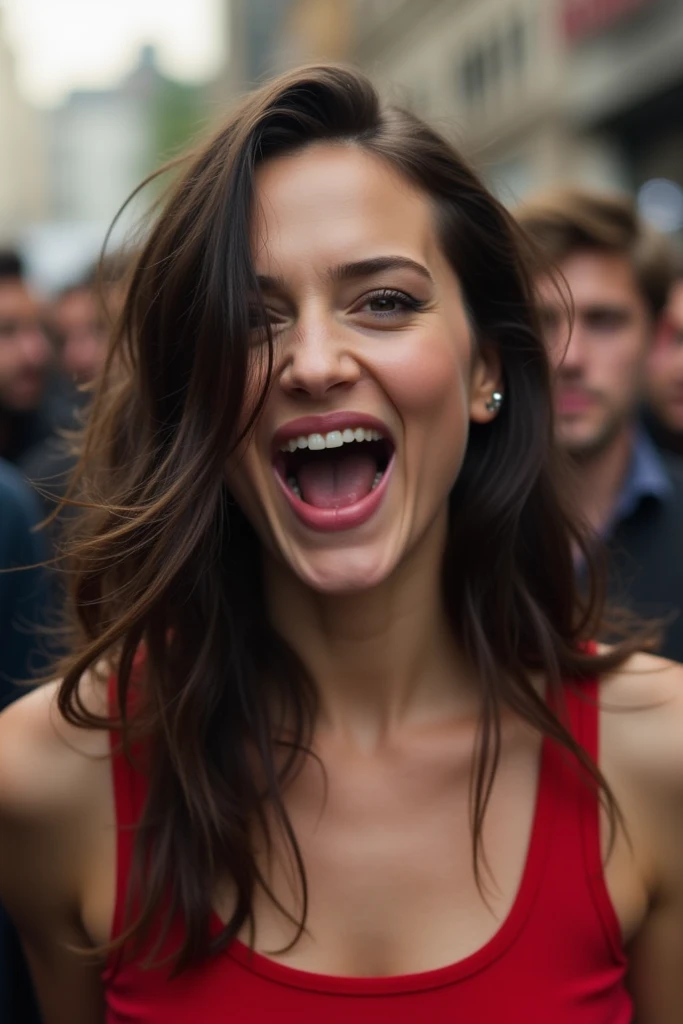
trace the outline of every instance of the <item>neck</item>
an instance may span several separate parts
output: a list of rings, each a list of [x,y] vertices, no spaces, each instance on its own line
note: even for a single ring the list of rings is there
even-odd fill
[[[602,532],[609,523],[626,476],[632,454],[635,428],[632,423],[624,426],[608,445],[594,452],[573,458],[576,469],[575,484],[579,509],[584,519],[593,530],[598,533]]]
[[[455,642],[445,614],[441,591],[441,570],[446,537],[446,512],[441,523],[424,537],[386,581],[368,591],[344,595],[319,594],[306,586],[280,563],[268,559],[265,566],[265,587],[270,616],[277,630],[302,658],[316,683],[320,705],[320,725],[353,735],[363,746],[375,746],[393,728],[409,719],[416,723],[442,717],[449,707],[456,714],[468,714],[474,708],[476,692],[471,674]]]

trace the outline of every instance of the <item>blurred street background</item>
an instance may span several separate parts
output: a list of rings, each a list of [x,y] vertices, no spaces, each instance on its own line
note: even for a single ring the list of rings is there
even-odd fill
[[[63,528],[78,512],[73,501],[38,528],[67,492],[76,457],[65,434],[87,420],[90,387],[100,377],[125,294],[125,273],[136,231],[159,192],[159,181],[142,190],[116,223],[99,275],[94,269],[110,226],[122,206],[145,177],[218,123],[244,91],[288,67],[321,60],[346,61],[366,71],[388,99],[411,108],[453,139],[495,192],[535,234],[569,285],[576,314],[570,325],[554,288],[539,306],[540,323],[556,360],[557,436],[573,465],[577,506],[597,542],[610,550],[610,594],[642,616],[667,622],[661,653],[683,662],[683,57],[683,0],[0,0],[0,709],[25,691],[17,683],[47,673],[65,643],[59,637],[65,575],[58,557]],[[40,1024],[17,934],[0,906],[0,1023]],[[554,199],[538,201],[540,192],[558,185]]]
[[[298,63],[320,59],[347,60],[368,71],[390,96],[429,118],[454,137],[502,199],[511,204],[542,187],[559,182],[618,187],[636,194],[641,212],[657,227],[675,237],[683,228],[683,0],[165,0],[0,0],[0,245],[19,247],[33,284],[45,295],[63,288],[90,265],[117,210],[142,177],[219,119],[236,95],[268,75]]]

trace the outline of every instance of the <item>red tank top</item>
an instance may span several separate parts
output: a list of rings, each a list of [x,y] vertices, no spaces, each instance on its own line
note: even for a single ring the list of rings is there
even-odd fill
[[[606,889],[601,862],[598,797],[580,776],[572,759],[547,738],[543,743],[535,813],[522,881],[511,910],[492,939],[472,955],[450,966],[419,974],[374,978],[324,976],[289,967],[252,952],[240,942],[171,980],[166,968],[145,969],[134,960],[114,954],[103,973],[108,1024],[332,1024],[414,1024],[418,1021],[440,1024],[626,1024],[632,1020],[633,1007],[625,986],[626,962],[617,919]],[[113,774],[118,831],[117,894],[113,934],[121,930],[134,840],[132,827],[139,821],[145,797],[145,779],[113,745]],[[567,688],[567,702],[573,734],[586,751],[597,762],[598,736],[597,685],[589,683],[583,687],[585,700]],[[176,948],[184,925],[177,920],[169,936],[169,949]],[[214,914],[212,930],[219,931],[221,923]]]

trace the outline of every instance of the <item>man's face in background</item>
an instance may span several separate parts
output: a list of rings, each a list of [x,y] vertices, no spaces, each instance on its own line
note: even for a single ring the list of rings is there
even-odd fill
[[[574,253],[558,265],[573,300],[573,319],[570,324],[562,299],[565,288],[547,276],[538,281],[539,300],[546,339],[556,371],[555,388],[556,432],[560,443],[575,459],[585,458],[604,450],[634,418],[643,391],[645,366],[652,332],[651,316],[639,289],[629,260],[624,256],[609,252],[587,250]]]
[[[653,349],[648,364],[647,387],[649,402],[656,417],[667,429],[683,437],[683,279],[678,279],[672,287]]]
[[[52,321],[57,340],[60,364],[67,377],[80,385],[92,381],[102,370],[107,353],[110,330],[110,323],[95,288],[83,287],[69,290],[54,303]]]
[[[19,277],[0,279],[0,410],[12,413],[30,412],[40,406],[52,357],[51,347],[40,320],[38,303]]]

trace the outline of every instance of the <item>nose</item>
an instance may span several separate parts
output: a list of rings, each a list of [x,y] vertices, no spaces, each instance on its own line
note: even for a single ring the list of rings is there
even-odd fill
[[[294,396],[321,399],[327,397],[330,392],[344,390],[353,386],[361,375],[361,368],[346,344],[342,335],[343,329],[330,317],[320,314],[301,320],[292,335],[280,381],[283,388]]]
[[[559,354],[558,372],[562,375],[569,376],[578,376],[583,372],[585,359],[586,346],[581,327],[578,323],[574,323],[571,328],[569,337],[564,348]]]
[[[35,368],[42,368],[48,363],[50,356],[50,346],[47,337],[40,327],[28,326],[20,333],[20,348],[24,363]]]

